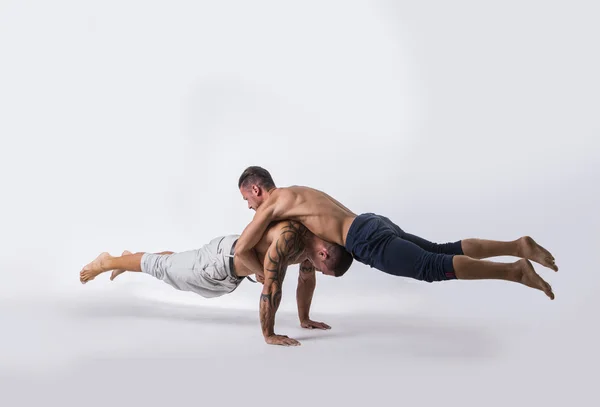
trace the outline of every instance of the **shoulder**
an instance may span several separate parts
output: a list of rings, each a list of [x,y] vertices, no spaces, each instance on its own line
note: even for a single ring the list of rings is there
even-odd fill
[[[293,188],[287,187],[280,187],[272,192],[266,202],[262,206],[264,211],[268,211],[276,218],[280,218],[287,215],[288,211],[295,206],[298,194]]]
[[[268,199],[275,201],[275,200],[279,201],[287,199],[294,196],[298,194],[298,191],[296,187],[292,186],[290,187],[279,187],[272,192],[270,198]]]

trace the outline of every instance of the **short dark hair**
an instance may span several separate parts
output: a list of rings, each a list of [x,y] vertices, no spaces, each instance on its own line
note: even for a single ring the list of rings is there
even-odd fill
[[[238,182],[238,188],[246,187],[251,184],[257,185],[268,190],[276,187],[270,173],[265,169],[259,166],[250,166],[245,169],[241,175]]]
[[[349,269],[353,262],[353,256],[343,247],[337,244],[333,244],[328,248],[329,258],[325,262],[330,270],[334,272],[335,277],[339,277],[345,274],[348,269]]]

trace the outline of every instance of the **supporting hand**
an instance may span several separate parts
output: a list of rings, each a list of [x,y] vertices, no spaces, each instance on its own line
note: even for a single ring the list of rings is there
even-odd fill
[[[269,344],[273,345],[292,346],[299,346],[300,344],[301,343],[296,340],[288,337],[289,336],[282,335],[278,335],[274,334],[269,336],[265,337],[265,341]]]
[[[318,322],[307,319],[309,320],[305,320],[301,321],[301,326],[302,328],[311,329],[320,329],[327,330],[332,328],[328,325],[322,322]]]

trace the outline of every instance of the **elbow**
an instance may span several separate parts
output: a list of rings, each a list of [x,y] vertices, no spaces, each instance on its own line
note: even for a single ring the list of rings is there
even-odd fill
[[[235,256],[242,258],[247,258],[250,251],[244,244],[236,244],[235,251]]]

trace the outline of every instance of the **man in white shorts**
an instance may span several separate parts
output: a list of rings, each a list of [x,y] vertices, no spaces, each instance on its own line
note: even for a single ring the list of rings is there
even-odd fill
[[[179,290],[194,292],[206,298],[212,298],[233,292],[245,278],[253,274],[234,254],[238,235],[229,235],[216,238],[199,249],[176,253],[168,251],[157,253],[140,252],[135,254],[125,251],[120,257],[114,257],[106,252],[101,253],[95,260],[85,266],[80,273],[80,281],[84,284],[104,272],[112,270],[111,281],[125,271],[142,272],[164,281]],[[298,314],[302,328],[330,329],[329,325],[313,321],[308,316],[316,282],[315,270],[328,275],[334,275],[332,269],[337,265],[331,259],[339,258],[345,251],[342,247],[319,239],[298,222],[290,221],[280,221],[270,225],[254,249],[257,259],[264,264],[264,274],[256,278],[263,283],[265,274],[272,293],[271,301],[260,300],[260,319],[265,341],[270,344],[285,345],[300,345],[297,341],[286,336],[274,334],[274,323],[275,315],[281,299],[281,288],[288,264],[301,263],[297,290]]]

